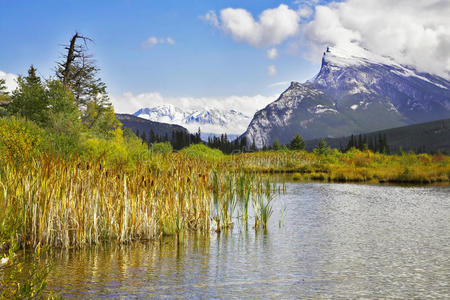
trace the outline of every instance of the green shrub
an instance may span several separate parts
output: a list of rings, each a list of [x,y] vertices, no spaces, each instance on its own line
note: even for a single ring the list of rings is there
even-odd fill
[[[43,139],[43,130],[38,127],[35,123],[26,120],[22,118],[10,117],[12,118],[0,118],[0,157],[6,158],[7,157],[17,160],[25,159],[30,157],[33,155],[38,153],[41,147]]]
[[[123,130],[119,127],[113,133],[114,137],[109,139],[94,137],[91,136],[82,141],[83,156],[87,159],[92,159],[97,160],[101,159],[105,161],[110,164],[128,164],[132,162],[132,160],[128,152],[123,135]]]
[[[148,161],[150,152],[149,151],[147,144],[145,143],[139,138],[134,135],[130,135],[125,137],[125,146],[130,158],[134,163],[139,162]]]
[[[153,143],[150,149],[150,150],[152,153],[156,153],[167,154],[172,152],[173,150],[172,145],[169,143],[171,142],[163,142],[159,143]]]
[[[205,159],[215,161],[223,158],[225,156],[224,155],[220,150],[216,149],[212,149],[207,146],[203,144],[193,144],[188,147],[181,150],[180,152],[184,155],[188,157]]]

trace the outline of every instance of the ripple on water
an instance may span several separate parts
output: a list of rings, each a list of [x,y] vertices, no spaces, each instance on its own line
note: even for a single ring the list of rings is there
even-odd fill
[[[159,243],[136,243],[126,246],[97,247],[80,251],[62,251],[55,255],[55,266],[49,277],[48,288],[68,298],[157,297],[252,298],[258,297],[279,298],[318,297],[333,298],[337,297],[352,298],[366,297],[375,298],[422,298],[426,297],[443,298],[450,297],[450,218],[449,187],[407,187],[372,185],[309,183],[293,183],[287,185],[287,193],[274,202],[274,213],[267,233],[241,230],[237,225],[231,233],[213,234],[208,237],[197,235],[187,236],[181,248],[174,239],[168,238]],[[279,228],[280,214],[284,207],[287,211]]]

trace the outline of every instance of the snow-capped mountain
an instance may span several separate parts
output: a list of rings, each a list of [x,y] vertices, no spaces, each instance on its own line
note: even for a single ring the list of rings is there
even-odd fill
[[[329,47],[324,54],[320,71],[312,80],[302,83],[292,82],[290,86],[277,100],[255,114],[247,130],[243,135],[250,144],[254,140],[257,147],[272,144],[275,138],[286,144],[298,132],[306,139],[326,137],[336,137],[441,119],[450,118],[450,81],[438,76],[418,72],[414,68],[401,65],[387,57],[379,56],[357,47],[341,48]]]
[[[234,137],[242,133],[247,127],[250,121],[250,117],[234,110],[204,109],[199,109],[185,110],[170,104],[168,105],[159,106],[148,108],[142,108],[133,115],[153,121],[180,125],[187,128],[192,133],[196,133],[200,127],[202,134],[202,139],[212,135],[219,135],[225,133],[231,137]]]

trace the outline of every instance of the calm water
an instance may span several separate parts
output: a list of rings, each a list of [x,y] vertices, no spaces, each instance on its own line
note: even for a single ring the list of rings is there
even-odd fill
[[[184,245],[178,246],[175,239],[167,238],[160,243],[136,243],[127,246],[103,247],[80,251],[64,251],[56,254],[54,268],[49,277],[49,288],[67,298],[253,298],[257,297],[274,298],[385,298],[450,298],[450,187],[412,187],[311,183],[287,184],[287,194],[277,198],[269,229],[266,233],[256,232],[250,228],[246,232],[238,225],[229,233],[185,237]],[[285,216],[279,216],[282,210],[286,211]]]

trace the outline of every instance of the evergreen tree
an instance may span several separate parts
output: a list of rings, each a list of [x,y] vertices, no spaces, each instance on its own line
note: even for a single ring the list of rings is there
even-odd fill
[[[74,102],[73,95],[69,89],[63,86],[61,82],[54,80],[49,80],[44,83],[42,83],[40,78],[36,74],[36,70],[32,65],[28,71],[28,76],[18,78],[18,87],[13,93],[11,97],[12,102],[8,105],[8,109],[11,114],[18,114],[26,118],[35,122],[39,125],[45,127],[56,126],[58,132],[66,133],[75,127],[78,128],[79,118],[79,114]]]
[[[346,148],[346,151],[350,150],[351,148],[356,147],[355,143],[355,139],[353,134],[352,134]]]
[[[27,84],[30,85],[39,85],[41,84],[41,80],[39,76],[38,77],[36,73],[37,71],[36,69],[32,64],[28,70],[28,76],[26,77],[25,78]]]
[[[326,154],[329,150],[329,148],[325,140],[323,139],[321,139],[318,144],[314,149],[314,153],[322,155],[322,154]]]
[[[256,142],[255,144],[255,140],[254,138],[250,148],[251,151],[257,151]]]
[[[199,126],[195,141],[195,143],[201,143],[201,130]]]
[[[273,143],[272,149],[276,151],[281,150],[281,145],[278,139],[276,137]]]
[[[237,138],[236,138],[233,143],[233,150],[241,150],[240,147],[239,143],[239,139]]]
[[[374,145],[372,137],[369,136],[368,139],[368,148],[372,151],[374,151]]]
[[[155,134],[153,130],[150,130],[149,139],[149,144],[153,143],[155,140]]]
[[[295,150],[303,150],[305,147],[305,141],[304,143],[303,139],[300,134],[298,134],[291,140],[290,145],[290,149]]]
[[[0,79],[0,95],[8,95],[6,84],[6,80],[4,79]]]
[[[148,143],[147,136],[145,131],[143,131],[141,135],[141,138],[143,142]]]
[[[363,148],[363,143],[362,136],[360,133],[358,137],[358,141],[357,148],[360,150],[364,149]]]
[[[242,137],[240,141],[240,147],[241,151],[245,152],[247,148],[247,139],[246,137]]]
[[[378,146],[377,151],[381,153],[382,151],[383,153],[384,144],[383,139],[381,133],[378,134],[378,139],[377,144]]]
[[[384,132],[383,137],[383,153],[388,154],[390,153],[389,144],[388,146],[386,134]]]
[[[10,103],[10,99],[9,94],[7,91],[6,85],[6,81],[4,79],[0,79],[0,117],[5,116],[8,114],[6,108]]]
[[[8,108],[11,114],[18,114],[41,125],[48,123],[48,115],[44,112],[48,109],[49,103],[46,94],[45,88],[41,83],[41,81],[36,79],[36,71],[32,65],[28,72],[29,76],[25,77],[19,76],[17,81],[18,83],[18,88],[12,93],[12,101]]]

